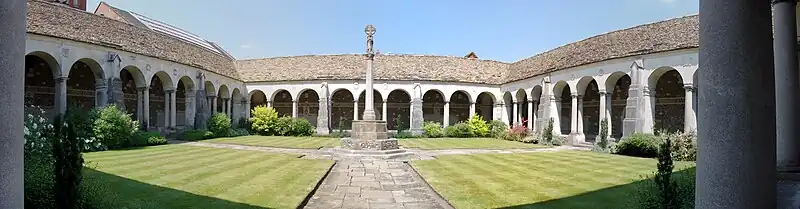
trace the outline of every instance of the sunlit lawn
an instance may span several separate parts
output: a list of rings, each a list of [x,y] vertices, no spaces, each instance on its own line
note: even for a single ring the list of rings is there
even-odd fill
[[[642,175],[649,175],[656,170],[656,160],[578,151],[564,151],[562,152],[545,152],[518,154],[486,154],[439,156],[437,160],[413,161],[412,164],[429,183],[452,204],[457,208],[500,208],[504,207],[523,208],[624,208],[638,187],[632,183],[642,179]],[[679,162],[675,167],[679,168],[694,167],[692,163]]]
[[[202,142],[220,143],[244,145],[257,146],[288,148],[293,148],[316,149],[323,147],[334,147],[340,145],[340,138],[316,137],[298,137],[276,136],[240,136],[242,137],[221,138],[206,140]]]
[[[489,138],[415,138],[413,139],[399,139],[399,144],[405,148],[434,149],[465,149],[469,148],[482,149],[505,149],[528,148],[542,148],[547,146],[525,143]]]
[[[165,145],[131,150],[86,153],[85,183],[102,188],[102,192],[95,200],[100,202],[101,208],[273,208],[296,208],[313,188],[332,164],[332,161],[299,159],[295,155],[275,154],[262,152],[215,148],[197,147],[182,145]]]

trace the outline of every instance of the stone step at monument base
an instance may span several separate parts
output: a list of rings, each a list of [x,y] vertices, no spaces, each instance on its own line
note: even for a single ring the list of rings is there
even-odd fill
[[[390,159],[406,159],[410,160],[419,158],[415,154],[404,149],[382,150],[359,150],[345,149],[341,147],[335,147],[327,150],[330,154],[338,158],[355,159],[379,159],[383,160]]]

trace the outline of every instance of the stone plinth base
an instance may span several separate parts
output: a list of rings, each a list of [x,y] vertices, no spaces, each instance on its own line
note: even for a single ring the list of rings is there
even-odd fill
[[[572,145],[581,144],[586,142],[586,136],[582,133],[572,133],[569,135],[569,139]]]
[[[352,131],[351,138],[355,139],[366,140],[375,140],[388,139],[388,137],[386,121],[376,120],[356,120],[358,121],[353,121],[352,126]]]
[[[353,150],[395,150],[399,148],[398,143],[396,139],[383,139],[379,140],[371,139],[363,140],[365,139],[343,138],[341,141],[343,148]]]
[[[339,147],[330,149],[331,154],[340,157],[358,159],[408,159],[414,156],[414,153],[408,152],[404,149],[397,149],[397,148],[390,150],[361,150],[345,149]]]

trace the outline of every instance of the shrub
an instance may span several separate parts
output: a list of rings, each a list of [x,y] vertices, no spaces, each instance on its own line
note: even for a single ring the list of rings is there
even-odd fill
[[[25,153],[24,160],[24,203],[27,208],[56,208],[54,197],[55,173],[53,159],[50,154],[45,155],[38,153]]]
[[[489,135],[489,126],[483,118],[483,117],[477,114],[474,115],[468,119],[467,123],[470,130],[474,135],[475,136],[480,137],[484,137],[488,135]]]
[[[213,134],[214,132],[214,137],[226,137],[229,132],[231,128],[231,120],[226,114],[217,112],[219,113],[214,113],[214,115],[213,116],[209,118],[208,125],[209,129]]]
[[[280,117],[275,123],[275,128],[276,131],[274,135],[283,136],[290,136],[293,130],[292,128],[293,120],[291,117],[283,116],[285,117]]]
[[[200,130],[192,130],[184,131],[182,135],[180,136],[180,140],[191,141],[196,141],[206,139],[205,136],[205,135],[207,131],[202,129],[198,129]]]
[[[502,139],[510,141],[516,141],[523,142],[523,139],[527,137],[529,132],[527,128],[524,126],[520,124],[515,124],[512,128],[505,132],[505,135],[501,137]]]
[[[249,120],[251,130],[260,135],[275,135],[277,132],[276,122],[278,121],[279,117],[278,113],[273,108],[262,105],[254,108],[251,113],[251,117]]]
[[[55,120],[54,125],[53,149],[55,181],[54,189],[55,204],[56,208],[78,208],[81,196],[80,186],[82,178],[83,159],[81,151],[82,149],[82,144],[79,140],[77,126],[74,124],[67,124],[60,114]],[[80,131],[84,133],[89,131]]]
[[[246,136],[250,135],[249,131],[247,129],[241,128],[237,128],[235,129],[231,129],[228,135],[230,137]]]
[[[312,136],[315,132],[315,128],[311,125],[309,121],[303,118],[293,118],[290,126],[291,130],[291,136]]]
[[[34,106],[30,106],[25,109],[29,111],[25,116],[24,125],[24,152],[26,156],[30,155],[51,157],[52,145],[51,137],[53,129],[53,125],[43,116],[44,112],[41,108]]]
[[[250,126],[248,123],[248,119],[244,117],[240,117],[238,121],[238,122],[237,128],[242,128],[246,129],[251,127]]]
[[[424,133],[427,137],[432,138],[439,138],[444,136],[445,134],[443,129],[439,123],[431,121],[426,121],[423,123],[423,127]]]
[[[656,157],[659,143],[659,139],[654,135],[650,134],[634,133],[630,138],[622,140],[621,142],[616,145],[616,154],[639,157],[645,157],[649,158]]]
[[[134,135],[130,141],[130,146],[146,146],[157,145],[166,144],[167,142],[166,138],[160,135],[160,133],[156,131],[151,131],[149,132],[139,132]]]
[[[214,132],[209,131],[205,131],[207,132],[204,132],[203,138],[206,139],[210,139],[215,138],[215,136]]]
[[[465,123],[462,122],[448,127],[444,129],[445,134],[447,137],[462,138],[474,137],[475,135],[469,124]]]
[[[499,138],[505,135],[505,132],[507,132],[509,128],[507,124],[505,122],[498,120],[493,120],[489,122],[488,126],[489,130],[488,132],[488,136],[495,138]]]
[[[157,136],[159,137],[152,137],[148,138],[147,145],[151,146],[156,145],[160,145],[167,144],[168,142],[166,138],[162,136]]]
[[[638,193],[634,196],[635,201],[633,206],[627,208],[667,208],[672,209],[687,208],[694,208],[695,173],[693,168],[677,173],[673,173],[674,167],[671,148],[673,146],[672,140],[668,137],[659,145],[657,171],[652,177],[652,181],[646,181],[641,185],[638,186]]]
[[[542,134],[542,139],[545,143],[546,144],[555,146],[559,146],[562,144],[559,142],[555,142],[553,134],[554,119],[552,117],[548,119],[548,122]]]
[[[608,152],[608,148],[609,143],[608,138],[608,121],[607,119],[603,119],[600,123],[600,130],[598,135],[596,138],[592,151],[599,152]]]
[[[112,104],[96,110],[96,119],[94,120],[92,130],[96,139],[110,148],[121,148],[128,143],[128,141],[133,134],[137,131],[138,123],[137,121],[132,120],[130,114],[127,114]]]
[[[696,161],[697,153],[697,134],[693,131],[688,132],[680,132],[668,134],[662,138],[669,138],[671,141],[671,145],[670,149],[675,160],[682,161]]]

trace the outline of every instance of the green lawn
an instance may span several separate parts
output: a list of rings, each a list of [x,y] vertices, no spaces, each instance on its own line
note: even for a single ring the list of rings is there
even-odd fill
[[[457,208],[591,208],[595,209],[608,208],[625,208],[631,196],[644,181],[640,181],[643,175],[649,175],[656,170],[656,160],[597,153],[576,151],[515,154],[488,154],[439,156],[437,160],[415,161],[411,163],[428,182],[438,192]],[[694,166],[694,164],[681,162],[675,168],[685,168]],[[694,169],[688,169],[684,172],[690,172]]]
[[[533,144],[529,144],[518,142],[489,138],[467,138],[463,139],[457,138],[420,138],[418,139],[399,139],[399,144],[404,147],[409,148],[415,148],[431,150],[432,149],[461,149],[474,148],[497,149],[530,148],[542,148],[547,146]]]
[[[102,208],[266,208],[296,208],[321,178],[333,162],[326,160],[313,160],[299,159],[294,155],[276,154],[261,152],[188,146],[184,145],[165,145],[160,146],[120,151],[107,151],[84,154],[86,165],[84,183],[98,188],[102,191],[96,200]]]
[[[322,147],[334,147],[340,145],[340,138],[314,137],[298,137],[276,136],[240,136],[242,137],[221,138],[206,140],[202,141],[205,142],[220,143],[257,146],[287,148],[318,149]]]

